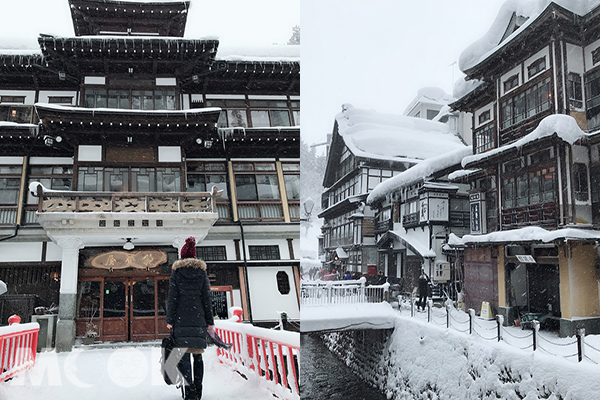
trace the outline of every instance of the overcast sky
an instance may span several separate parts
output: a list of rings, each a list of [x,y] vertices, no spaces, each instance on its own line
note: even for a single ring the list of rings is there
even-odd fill
[[[326,135],[332,131],[335,115],[341,111],[341,104],[350,103],[357,107],[392,113],[402,114],[419,89],[426,86],[437,86],[452,94],[454,81],[463,75],[455,65],[464,49],[487,32],[505,0],[369,0],[301,0],[302,56],[301,88],[302,114],[301,128],[303,140],[309,143],[326,141]]]
[[[300,24],[300,0],[192,0],[185,36],[190,38],[215,37],[220,38],[220,46],[262,46],[274,44],[286,44],[292,33],[292,27]],[[74,32],[69,8],[67,0],[2,0],[2,26],[0,30],[0,48],[37,48],[37,38],[39,33],[44,33],[62,36],[73,36]]]

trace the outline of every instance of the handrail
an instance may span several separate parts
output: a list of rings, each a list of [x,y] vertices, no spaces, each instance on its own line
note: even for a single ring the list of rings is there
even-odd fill
[[[228,350],[220,348],[216,350],[220,362],[235,368],[239,372],[245,374],[254,374],[268,382],[268,388],[278,397],[288,400],[299,400],[299,378],[300,334],[296,332],[273,330],[256,327],[249,324],[238,323],[231,321],[215,321],[215,328],[220,337],[226,342],[234,345]]]
[[[366,280],[364,277],[357,280],[328,281],[302,282],[301,287],[301,306],[341,304],[366,303],[380,303],[389,300],[389,290],[390,284],[386,282],[382,285],[372,285],[366,286]]]
[[[0,327],[0,382],[5,381],[26,370],[33,368],[35,364],[39,327],[39,323],[32,323],[20,324],[16,323],[9,326]]]
[[[75,191],[57,191],[48,189],[38,182],[31,182],[29,189],[33,195],[40,198],[38,209],[38,213],[51,212],[89,212],[93,211],[114,212],[199,212],[216,212],[215,199],[221,196],[223,192],[214,185],[211,192],[109,192]],[[176,203],[162,204],[151,204],[150,198],[161,199],[176,199]],[[202,204],[194,203],[185,203],[182,199],[199,200],[205,200]],[[129,202],[118,204],[123,199],[138,199],[138,203]],[[67,200],[69,198],[75,200]],[[89,200],[95,198],[97,200]],[[51,199],[55,199],[54,203]]]

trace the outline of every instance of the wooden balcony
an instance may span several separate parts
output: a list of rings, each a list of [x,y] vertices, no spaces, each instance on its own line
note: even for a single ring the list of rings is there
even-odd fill
[[[381,234],[385,233],[390,230],[393,230],[393,223],[392,219],[387,219],[389,220],[375,222],[374,229],[374,233],[377,234]]]
[[[70,212],[77,213],[103,212],[118,213],[191,213],[197,212],[204,213],[217,213],[215,198],[221,195],[214,187],[212,193],[204,192],[193,193],[173,192],[169,193],[159,192],[94,192],[60,191],[47,190],[40,184],[34,182],[30,190],[35,186],[35,193],[39,199],[38,213]]]
[[[556,203],[546,203],[544,204],[534,204],[521,207],[502,210],[502,228],[503,230],[532,225],[543,226],[556,227],[558,221],[557,216],[558,209]]]
[[[419,214],[420,213],[416,212],[415,213],[407,214],[408,215],[403,215],[402,220],[403,227],[407,228],[410,227],[414,227],[419,225]]]

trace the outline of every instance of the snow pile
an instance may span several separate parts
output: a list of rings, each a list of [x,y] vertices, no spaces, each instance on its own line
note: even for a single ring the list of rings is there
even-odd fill
[[[418,90],[417,95],[413,101],[408,105],[403,114],[404,115],[408,115],[411,110],[418,104],[426,104],[439,105],[443,106],[448,104],[455,100],[453,97],[448,94],[442,89],[438,87],[425,87]]]
[[[507,0],[503,5],[491,27],[485,35],[464,50],[459,59],[459,67],[463,72],[477,65],[515,38],[537,19],[546,8],[552,3],[557,4],[581,16],[588,13],[600,4],[600,0]],[[513,14],[526,20],[517,30],[510,35],[501,43],[500,42],[506,31],[513,16]]]
[[[600,367],[589,362],[576,363],[557,357],[544,354],[540,351],[534,352],[516,349],[503,342],[489,341],[399,315],[395,329],[388,343],[388,350],[379,364],[378,373],[385,374],[380,389],[391,399],[433,398],[438,399],[536,399],[541,398],[560,399],[594,399],[600,392],[600,380],[596,379],[600,371]]]
[[[348,147],[355,156],[390,161],[400,161],[416,163],[421,160],[464,147],[460,139],[453,134],[447,125],[420,118],[416,118],[399,115],[379,113],[373,110],[355,109],[349,103],[342,106],[344,112],[337,114],[336,119],[339,133]]]
[[[462,246],[467,244],[515,243],[520,242],[539,242],[548,243],[557,240],[563,239],[586,240],[596,240],[600,239],[600,231],[579,229],[575,228],[566,228],[550,231],[540,227],[534,226],[530,226],[517,229],[493,232],[488,234],[478,235],[465,235],[461,238],[451,233],[449,237],[448,244],[452,246]]]
[[[435,173],[455,165],[459,165],[463,158],[472,154],[472,148],[463,145],[463,147],[425,160],[403,172],[378,184],[375,188],[369,195],[367,199],[368,204],[382,200],[394,191],[411,184],[420,180],[424,180],[431,176]]]
[[[551,136],[555,134],[564,141],[572,145],[577,141],[588,136],[588,135],[579,128],[575,119],[571,116],[560,114],[556,114],[545,117],[540,123],[537,128],[527,135],[512,143],[483,153],[465,157],[462,162],[462,166],[465,167],[470,164],[474,163],[505,152],[511,149],[518,149],[527,144],[539,139]]]
[[[300,315],[301,323],[301,332],[308,332],[334,330],[379,329],[389,329],[394,327],[394,322],[397,312],[394,311],[389,303],[384,302],[382,303],[369,303],[343,304],[319,306],[302,306]]]
[[[448,177],[449,181],[453,182],[459,181],[464,178],[468,177],[470,175],[478,172],[482,170],[480,169],[460,169],[449,174]]]
[[[160,347],[155,347],[131,347],[87,350],[77,349],[69,353],[46,352],[37,354],[36,366],[31,370],[21,374],[11,381],[0,384],[0,400],[17,400],[40,399],[48,400],[99,399],[157,400],[182,398],[179,389],[165,384],[159,370]],[[254,374],[243,377],[218,361],[215,346],[210,346],[203,355],[205,370],[203,385],[203,398],[209,399],[232,400],[244,399],[255,400],[273,398],[271,393],[266,387],[266,381]]]
[[[464,78],[460,78],[455,82],[453,90],[453,94],[455,98],[460,99],[473,91],[485,83],[482,81],[477,79],[467,80]]]

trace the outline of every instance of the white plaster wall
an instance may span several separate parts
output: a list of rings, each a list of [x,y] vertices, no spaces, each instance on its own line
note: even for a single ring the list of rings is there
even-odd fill
[[[501,76],[500,80],[501,96],[514,90],[519,87],[523,83],[522,70],[522,66],[520,63],[519,65],[515,67],[503,75]],[[518,85],[507,92],[504,91],[504,82],[509,78],[516,74],[520,75],[519,76]]]
[[[54,243],[53,242],[49,242],[47,243],[46,254],[46,261],[62,261],[62,248]]]
[[[181,148],[178,146],[158,146],[158,162],[181,162]]]
[[[581,74],[585,73],[584,72],[584,51],[582,47],[567,43],[566,46],[567,70],[569,72],[573,72]]]
[[[12,243],[0,242],[0,262],[41,262],[42,258],[42,242],[17,243],[11,242]]]
[[[41,103],[48,103],[48,99],[50,96],[55,97],[55,96],[66,97],[73,97],[71,105],[75,105],[75,103],[77,99],[77,92],[73,91],[40,91],[39,94],[39,100],[37,100]]]
[[[494,104],[496,104],[492,102],[482,107],[475,112],[475,124],[476,128],[482,125],[485,125],[489,123],[494,120],[495,115],[494,114]],[[480,115],[487,111],[490,111],[490,119],[486,121],[481,124],[479,123],[479,119]]]
[[[283,266],[281,267],[248,267],[248,282],[253,320],[262,321],[276,321],[279,317],[279,313],[285,311],[290,319],[298,319],[300,315],[294,278],[292,267]],[[276,274],[280,271],[285,271],[288,276],[290,288],[290,292],[285,295],[281,294],[277,287],[277,281]]]
[[[534,78],[545,71],[546,71],[550,68],[549,47],[545,47],[540,51],[529,58],[524,62],[524,67],[525,75],[522,79],[526,82]],[[545,58],[546,65],[546,69],[539,72],[531,77],[530,78],[528,72],[528,68],[531,63],[543,57]]]
[[[10,90],[0,90],[0,96],[25,96],[25,105],[33,105],[35,102],[35,91]],[[5,104],[15,104],[13,103],[2,103]]]
[[[73,158],[65,157],[30,157],[30,165],[73,165]]]
[[[7,165],[22,165],[23,163],[23,157],[0,157],[0,164]]]

